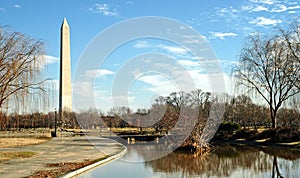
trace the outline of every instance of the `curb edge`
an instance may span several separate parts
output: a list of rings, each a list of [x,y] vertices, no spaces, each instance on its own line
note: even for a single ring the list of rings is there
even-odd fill
[[[92,164],[86,166],[81,168],[68,173],[65,175],[61,176],[61,178],[71,178],[88,171],[103,164],[107,163],[111,161],[113,161],[122,157],[127,151],[127,147],[122,144],[118,142],[116,143],[118,143],[124,147],[124,150],[121,152],[115,155],[109,157],[105,159]]]

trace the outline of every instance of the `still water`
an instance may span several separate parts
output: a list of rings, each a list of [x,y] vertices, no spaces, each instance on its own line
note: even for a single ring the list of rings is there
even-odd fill
[[[141,144],[136,144],[134,145],[126,145],[128,152],[123,157],[119,159],[94,169],[78,177],[83,178],[128,178],[154,178],[163,177],[167,178],[182,177],[234,177],[245,178],[249,177],[253,178],[258,177],[300,177],[300,151],[281,148],[264,148],[248,146],[236,146],[224,144],[215,146],[209,154],[198,157],[191,154],[180,152],[174,152],[162,157],[161,151],[164,145],[160,144],[153,145]]]

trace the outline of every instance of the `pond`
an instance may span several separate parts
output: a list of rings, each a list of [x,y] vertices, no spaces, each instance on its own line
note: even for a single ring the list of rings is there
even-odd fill
[[[283,148],[274,148],[270,147],[266,148],[241,145],[231,145],[225,144],[214,146],[210,153],[202,156],[196,156],[190,153],[178,152],[174,152],[163,156],[163,150],[166,145],[160,144],[137,144],[126,145],[129,151],[122,158],[93,169],[79,176],[81,178],[90,178],[95,177],[108,178],[127,177],[134,178],[149,177],[147,178],[162,177],[170,178],[177,177],[281,177],[300,177],[300,151]]]

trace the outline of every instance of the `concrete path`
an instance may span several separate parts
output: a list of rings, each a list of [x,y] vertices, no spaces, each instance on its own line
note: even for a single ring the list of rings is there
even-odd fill
[[[27,151],[39,153],[30,158],[14,159],[9,161],[1,162],[0,165],[0,178],[13,178],[24,177],[32,175],[37,171],[54,169],[56,167],[46,167],[46,164],[53,163],[80,162],[91,160],[95,160],[106,156],[107,155],[114,155],[119,153],[124,150],[124,147],[115,141],[108,139],[96,137],[81,137],[62,137],[54,138],[47,142],[37,145],[24,146],[20,147],[12,148],[0,148],[0,151],[7,151],[11,152],[16,151]]]

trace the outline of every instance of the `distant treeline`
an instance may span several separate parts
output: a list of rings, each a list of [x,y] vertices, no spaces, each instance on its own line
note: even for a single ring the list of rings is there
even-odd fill
[[[195,111],[197,123],[195,129],[201,132],[206,122],[209,117],[212,104],[219,104],[225,108],[222,121],[227,122],[236,123],[243,127],[271,127],[270,113],[268,107],[254,103],[249,96],[241,95],[236,97],[230,96],[226,94],[222,95],[217,95],[207,92],[202,92],[200,89],[189,93],[183,92],[175,92],[166,97],[161,96],[157,98],[151,108],[147,109],[138,109],[134,113],[130,108],[124,107],[119,107],[111,108],[106,114],[99,109],[93,108],[77,113],[63,113],[63,117],[59,119],[59,114],[54,112],[25,114],[26,115],[0,113],[0,130],[12,130],[23,128],[54,128],[55,116],[57,117],[57,126],[65,128],[99,129],[104,127],[115,128],[135,127],[140,128],[153,128],[158,132],[164,131],[166,132],[171,129],[176,125],[180,114],[183,108],[189,108],[190,111]],[[284,107],[279,110],[277,118],[279,127],[300,127],[300,113],[298,108]],[[181,123],[182,126],[189,124],[189,116],[185,116],[185,123]],[[190,116],[195,118],[195,115]]]

